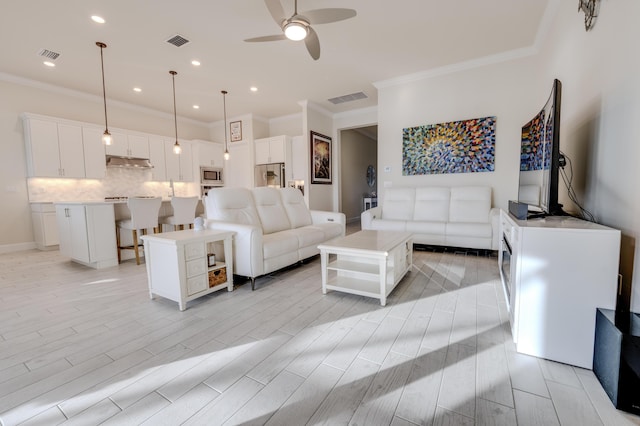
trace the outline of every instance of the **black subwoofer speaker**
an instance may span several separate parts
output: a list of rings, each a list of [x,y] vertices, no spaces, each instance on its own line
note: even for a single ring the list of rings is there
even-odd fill
[[[606,309],[597,309],[593,370],[615,407],[621,410],[640,415],[640,314],[634,313],[619,313]]]

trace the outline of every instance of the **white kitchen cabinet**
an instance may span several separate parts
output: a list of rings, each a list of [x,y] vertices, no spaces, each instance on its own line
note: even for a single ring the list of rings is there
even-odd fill
[[[97,269],[118,265],[115,231],[115,220],[113,204],[109,203],[95,202],[97,203],[60,203],[55,205],[59,237],[60,252],[64,255],[69,257],[76,262]]]
[[[191,144],[185,141],[179,141],[182,150],[181,154],[176,154],[172,151],[176,140],[170,139],[165,139],[165,158],[167,179],[172,179],[173,181],[190,182],[194,181],[193,172],[193,165],[192,148]]]
[[[509,312],[513,338],[518,352],[589,369],[593,366],[593,360],[596,308],[615,309],[616,304],[620,241],[621,233],[617,230],[568,216],[525,220],[518,220],[503,210],[500,217],[501,234],[499,256],[500,272]]]
[[[84,157],[85,177],[91,179],[103,179],[106,175],[106,166],[105,147],[102,141],[103,130],[98,128],[88,127],[82,127],[82,133],[84,152]]]
[[[25,143],[27,154],[27,164],[29,176],[34,177],[52,177],[85,178],[83,151],[82,132],[81,127],[37,118],[30,116],[25,116],[24,121]]]
[[[55,206],[51,203],[31,203],[31,209],[33,229],[36,246],[39,250],[49,250],[58,248],[59,240],[59,236],[57,223]]]
[[[144,246],[150,298],[154,299],[156,295],[178,302],[180,311],[185,310],[188,301],[225,288],[229,291],[233,291],[233,261],[232,238],[235,232],[230,231],[206,229],[202,230],[188,230],[141,236]],[[208,257],[213,254],[216,258],[215,264],[209,264]],[[215,280],[224,276],[226,280]]]
[[[112,139],[112,144],[107,146],[106,147],[106,154],[111,155],[138,158],[149,158],[149,145],[148,136],[128,134],[116,131],[111,131]]]
[[[165,138],[157,136],[149,136],[149,158],[150,162],[153,167],[151,171],[151,181],[168,181],[167,175],[165,157]]]
[[[222,168],[224,165],[224,146],[223,144],[205,141],[198,141],[197,147],[198,149],[198,165],[205,167],[218,167]]]
[[[254,140],[255,157],[255,164],[283,163],[287,163],[287,150],[290,149],[290,138],[284,135],[272,137],[257,139]]]

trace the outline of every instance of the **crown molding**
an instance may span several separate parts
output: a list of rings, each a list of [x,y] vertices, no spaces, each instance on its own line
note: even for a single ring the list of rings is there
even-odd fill
[[[289,120],[294,119],[302,119],[302,112],[297,112],[299,113],[295,113],[287,115],[276,117],[269,119],[268,120],[269,123],[273,123],[276,122]]]
[[[25,78],[2,72],[0,72],[0,81],[4,81],[10,83],[33,88],[91,102],[99,103],[103,103],[103,97],[76,90],[61,87],[35,80]],[[173,120],[174,115],[169,113],[129,103],[107,98],[109,100],[109,104],[124,109],[144,113],[162,118]],[[181,121],[200,126],[208,126],[207,122],[196,120],[189,118],[178,116]]]
[[[312,101],[306,100],[302,101],[299,101],[298,104],[305,108],[313,110],[329,118],[333,119],[334,115],[332,112]]]

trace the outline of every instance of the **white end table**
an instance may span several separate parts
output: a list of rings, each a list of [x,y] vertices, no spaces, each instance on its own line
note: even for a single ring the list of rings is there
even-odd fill
[[[387,297],[412,266],[412,256],[413,246],[411,233],[388,231],[365,230],[343,237],[334,239],[318,246],[321,257],[322,289],[323,295],[329,290],[340,291],[379,299],[381,305],[385,307]],[[335,259],[329,262],[329,255],[335,255]],[[330,271],[335,271],[330,278]]]
[[[181,311],[185,310],[187,302],[221,289],[225,288],[229,291],[233,291],[233,268],[232,239],[235,232],[209,229],[201,230],[189,230],[163,233],[143,236],[146,264],[150,297],[152,300],[157,295],[178,302]],[[226,282],[209,285],[209,274],[226,267]],[[208,266],[208,254],[216,254],[216,265]],[[216,253],[216,243],[223,243],[223,253]]]

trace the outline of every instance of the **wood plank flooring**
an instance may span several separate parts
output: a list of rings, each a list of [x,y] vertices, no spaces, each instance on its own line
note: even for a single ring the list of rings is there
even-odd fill
[[[640,418],[615,410],[592,372],[516,353],[512,342],[495,258],[461,254],[414,251],[414,268],[389,297],[386,308],[375,300],[336,292],[321,295],[320,259],[258,279],[254,293],[247,282],[232,292],[218,292],[189,303],[187,311],[179,312],[176,302],[148,297],[145,266],[129,261],[113,268],[96,271],[70,262],[57,252],[32,251],[0,255],[0,416],[3,425],[219,425],[319,425],[611,425],[640,424]]]

